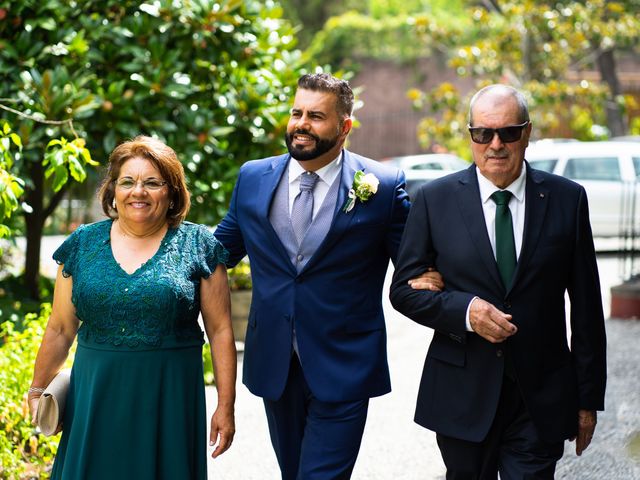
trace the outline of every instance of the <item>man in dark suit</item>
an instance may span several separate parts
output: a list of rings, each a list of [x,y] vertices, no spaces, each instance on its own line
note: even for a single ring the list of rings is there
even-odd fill
[[[415,422],[437,433],[437,441],[447,469],[447,479],[496,479],[499,471],[501,479],[553,479],[556,462],[562,457],[564,440],[575,438],[578,456],[589,445],[596,425],[596,410],[603,410],[606,378],[605,333],[600,289],[585,189],[567,179],[532,169],[524,159],[532,127],[525,98],[516,89],[496,84],[480,90],[470,102],[469,121],[474,164],[467,170],[433,181],[422,187],[414,200],[402,240],[390,294],[393,306],[411,319],[435,330],[427,355],[418,396]],[[440,291],[418,290],[425,282],[411,280],[428,267],[435,267],[444,277],[445,288]],[[570,339],[568,343],[565,318],[565,291],[571,299]]]
[[[353,94],[347,82],[323,73],[301,76],[285,136],[289,154],[248,162],[242,166],[228,212],[214,234],[230,252],[229,266],[233,266],[248,253],[252,270],[253,296],[245,342],[243,380],[251,392],[264,398],[270,434],[283,479],[349,479],[360,447],[370,398],[391,391],[386,352],[386,333],[382,307],[382,287],[389,260],[395,258],[410,205],[404,189],[404,174],[342,148],[352,125]]]

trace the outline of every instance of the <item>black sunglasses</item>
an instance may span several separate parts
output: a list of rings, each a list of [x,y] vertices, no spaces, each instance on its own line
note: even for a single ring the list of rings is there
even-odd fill
[[[523,123],[518,125],[514,125],[498,128],[497,129],[482,127],[474,127],[468,126],[472,141],[479,144],[489,144],[493,139],[496,132],[503,143],[511,143],[520,140],[522,135],[522,130],[529,124],[528,120]]]

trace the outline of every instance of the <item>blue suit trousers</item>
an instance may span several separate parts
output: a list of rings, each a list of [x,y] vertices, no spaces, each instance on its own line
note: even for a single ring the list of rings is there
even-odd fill
[[[346,480],[350,478],[359,450],[366,421],[369,399],[345,402],[323,402],[314,397],[307,384],[298,357],[294,354],[291,361],[289,375],[283,395],[276,401],[264,400],[271,440],[280,468],[283,480]]]

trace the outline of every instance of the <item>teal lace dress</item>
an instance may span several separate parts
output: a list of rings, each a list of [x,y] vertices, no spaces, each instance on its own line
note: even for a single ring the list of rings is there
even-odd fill
[[[125,273],[113,257],[110,241],[111,219],[78,228],[54,254],[54,259],[63,266],[63,275],[73,277],[72,300],[81,323],[78,332],[78,345],[71,376],[71,382],[61,439],[51,478],[69,480],[170,480],[206,480],[207,444],[207,428],[202,361],[203,333],[198,323],[200,307],[199,285],[201,279],[209,277],[218,264],[226,261],[228,253],[205,227],[187,222],[167,232],[156,254],[132,274]]]

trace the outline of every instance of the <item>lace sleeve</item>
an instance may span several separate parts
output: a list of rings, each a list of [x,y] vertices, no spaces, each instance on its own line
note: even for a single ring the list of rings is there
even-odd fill
[[[63,269],[62,273],[64,277],[69,277],[74,275],[80,235],[82,230],[84,229],[84,225],[81,225],[73,232],[53,254],[53,258],[58,265],[63,265]]]
[[[199,245],[197,246],[199,255],[199,268],[201,277],[208,278],[215,270],[218,264],[224,264],[228,261],[229,253],[207,228],[207,227],[201,225],[198,239]]]

